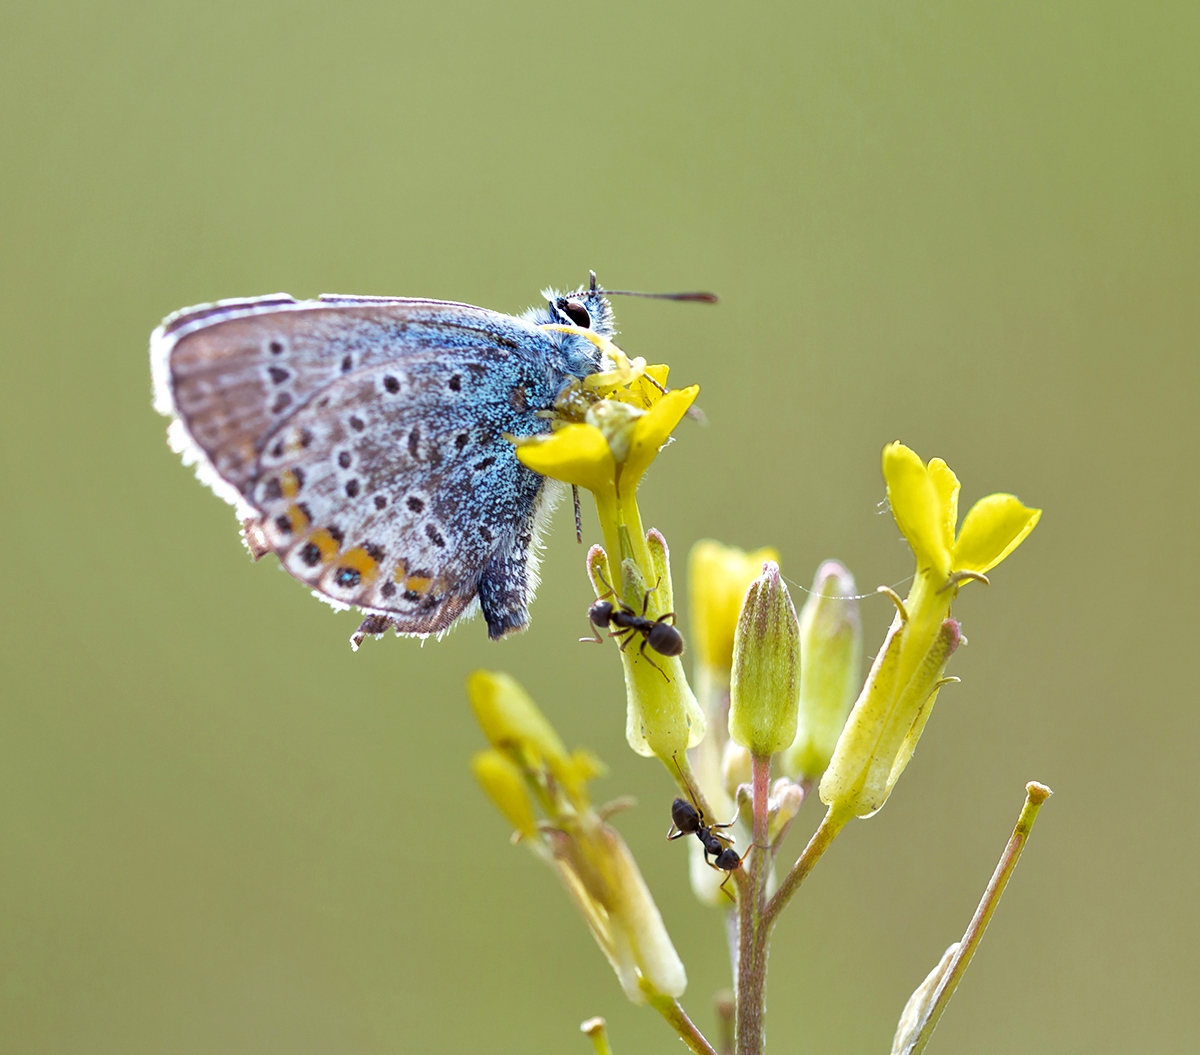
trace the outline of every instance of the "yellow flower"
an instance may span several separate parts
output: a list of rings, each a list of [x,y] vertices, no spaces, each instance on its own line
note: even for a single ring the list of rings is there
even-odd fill
[[[469,676],[467,684],[468,695],[479,725],[493,747],[527,770],[546,770],[571,796],[578,807],[586,803],[585,786],[587,781],[603,772],[603,764],[588,752],[579,750],[569,753],[555,730],[520,684],[507,673],[477,670]],[[509,808],[493,795],[501,809],[509,816]],[[485,782],[490,794],[493,788]]]
[[[480,784],[529,849],[556,871],[616,973],[628,997],[636,1003],[681,996],[686,986],[686,973],[634,859],[620,836],[588,802],[584,783],[601,772],[603,766],[589,753],[580,749],[568,755],[558,734],[519,684],[507,674],[476,670],[468,680],[468,695],[480,724],[492,747],[475,755],[471,766]],[[535,800],[547,820],[540,824],[534,810]]]
[[[1002,561],[1029,534],[1040,518],[1041,510],[1027,508],[1012,494],[993,494],[977,502],[967,516],[956,539],[959,480],[942,459],[936,458],[925,465],[917,454],[897,441],[884,448],[883,469],[892,513],[918,560],[918,572],[930,573],[955,584],[982,575]]]
[[[956,538],[959,481],[943,460],[934,458],[927,466],[914,452],[897,442],[883,449],[883,470],[893,516],[916,556],[917,570],[908,596],[902,601],[893,595],[898,612],[838,742],[820,785],[820,799],[833,808],[858,816],[868,816],[883,806],[913,753],[944,680],[945,664],[961,640],[958,623],[949,617],[950,606],[962,584],[973,579],[988,582],[985,573],[1011,553],[1037,524],[1042,511],[1026,507],[1012,495],[998,494],[985,497],[970,510]]]
[[[743,601],[751,583],[759,576],[766,561],[779,561],[778,552],[770,546],[749,553],[705,538],[694,545],[689,556],[688,581],[691,603],[691,623],[692,644],[702,665],[725,672],[726,680],[733,661],[735,631]]]
[[[633,558],[646,581],[654,574],[636,501],[638,483],[698,395],[698,386],[670,392],[665,389],[667,366],[647,366],[644,359],[631,359],[610,340],[578,327],[554,325],[546,328],[576,333],[594,342],[612,368],[584,378],[578,388],[560,398],[560,404],[571,405],[567,418],[578,417],[584,405],[583,421],[569,420],[549,434],[514,438],[518,459],[536,473],[593,491],[610,562],[608,579],[621,594],[625,585],[614,577],[625,557]]]

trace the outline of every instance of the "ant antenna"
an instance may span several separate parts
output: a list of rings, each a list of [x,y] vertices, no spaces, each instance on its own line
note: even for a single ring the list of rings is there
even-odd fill
[[[715,293],[700,291],[652,293],[648,292],[617,290],[609,290],[598,287],[595,273],[591,270],[589,292],[604,296],[621,295],[651,299],[658,299],[715,304],[719,302],[719,298]]]
[[[681,780],[687,791],[693,805],[699,814],[703,817],[703,813],[696,799],[690,783],[687,778],[683,773],[678,761],[677,754],[673,753],[672,759],[679,773]]]

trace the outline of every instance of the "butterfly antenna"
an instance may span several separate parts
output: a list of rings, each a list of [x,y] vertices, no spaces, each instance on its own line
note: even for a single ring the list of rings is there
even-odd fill
[[[595,273],[591,270],[589,289],[591,293],[597,293],[604,296],[617,295],[630,296],[651,299],[660,299],[678,301],[706,303],[714,304],[719,302],[719,298],[715,293],[700,291],[654,293],[637,291],[611,290],[600,288],[597,284]]]

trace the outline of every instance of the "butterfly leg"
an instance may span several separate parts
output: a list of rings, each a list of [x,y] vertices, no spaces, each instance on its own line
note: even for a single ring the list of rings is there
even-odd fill
[[[394,625],[393,620],[387,616],[375,615],[369,615],[363,621],[356,632],[351,636],[350,641],[353,650],[357,651],[367,636],[379,637]]]

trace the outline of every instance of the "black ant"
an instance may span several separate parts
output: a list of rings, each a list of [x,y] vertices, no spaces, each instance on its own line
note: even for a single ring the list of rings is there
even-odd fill
[[[715,870],[728,873],[720,888],[727,896],[732,897],[725,888],[733,873],[740,868],[746,854],[739,856],[732,846],[732,839],[717,830],[733,826],[738,818],[726,823],[709,825],[704,823],[704,816],[689,787],[688,793],[692,801],[676,797],[671,806],[672,825],[667,834],[667,839],[671,841],[694,833],[702,844],[705,863]],[[708,860],[710,855],[714,857],[713,861]],[[677,770],[679,765],[676,759]]]
[[[580,642],[603,643],[597,628],[617,628],[608,636],[621,639],[620,647],[623,652],[635,633],[639,633],[644,637],[639,651],[642,657],[668,680],[668,676],[646,653],[647,645],[665,658],[679,656],[685,647],[681,632],[674,625],[675,613],[667,613],[652,621],[646,617],[651,590],[644,595],[641,615],[622,601],[598,600],[590,606],[588,614],[594,637],[580,638]],[[608,591],[606,596],[617,597],[603,575],[596,571]]]

